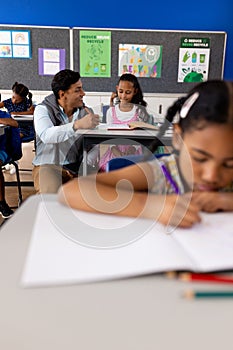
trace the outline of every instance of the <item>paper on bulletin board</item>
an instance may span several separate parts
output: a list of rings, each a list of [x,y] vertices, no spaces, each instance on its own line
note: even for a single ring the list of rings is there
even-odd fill
[[[111,31],[96,31],[89,30],[85,31],[80,29],[80,73],[82,77],[111,77]]]
[[[161,77],[162,55],[162,46],[158,45],[149,45],[127,44],[119,44],[119,62],[118,75],[120,76],[125,73],[131,73],[138,77],[142,77],[159,78]]]
[[[21,31],[13,30],[1,30],[0,33],[0,57],[3,58],[31,58],[31,50],[30,35],[30,31],[28,30],[19,30]]]
[[[39,75],[54,75],[58,72],[63,69],[65,69],[65,49],[57,49],[39,48],[38,51],[38,63]]]
[[[210,47],[210,38],[181,38],[181,46],[179,50],[179,57],[178,78],[178,82],[200,82],[208,80],[209,67]]]

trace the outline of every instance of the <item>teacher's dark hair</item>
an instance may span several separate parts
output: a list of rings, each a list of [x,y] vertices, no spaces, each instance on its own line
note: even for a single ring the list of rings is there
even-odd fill
[[[67,91],[70,87],[73,84],[79,81],[81,77],[79,72],[76,72],[69,69],[66,69],[59,71],[54,77],[52,81],[51,86],[53,92],[57,100],[58,98],[59,100],[59,91],[61,90],[63,91]]]

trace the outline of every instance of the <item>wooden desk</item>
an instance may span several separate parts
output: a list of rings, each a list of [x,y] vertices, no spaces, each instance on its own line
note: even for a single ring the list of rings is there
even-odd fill
[[[155,275],[97,283],[57,287],[22,289],[19,285],[38,204],[42,200],[56,202],[56,195],[38,196],[28,198],[11,218],[3,225],[0,231],[0,288],[1,292],[0,303],[0,348],[4,350],[62,350],[66,349],[73,350],[81,349],[90,350],[110,350],[129,349],[140,350],[144,349],[151,350],[159,349],[166,350],[186,350],[209,349],[207,350],[232,349],[233,300],[199,300],[189,301],[182,298],[181,294],[185,286],[182,282],[167,279],[161,275]]]
[[[150,130],[136,130],[138,129],[132,130],[107,130],[107,125],[101,125],[101,127],[93,130],[86,130],[81,132],[83,139],[83,176],[87,175],[87,154],[88,146],[102,143],[103,142],[106,144],[111,144],[115,143],[122,144],[122,142],[125,144],[132,144],[132,141],[135,141],[140,144],[144,146],[148,147],[152,141],[157,136],[158,131]],[[161,145],[171,146],[171,133],[169,133],[163,137],[161,141]]]

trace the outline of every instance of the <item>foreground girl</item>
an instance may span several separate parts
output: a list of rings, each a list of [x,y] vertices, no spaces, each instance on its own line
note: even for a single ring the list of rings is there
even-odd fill
[[[219,210],[226,211],[233,211],[233,97],[233,83],[217,80],[200,83],[186,96],[179,99],[168,109],[166,121],[161,128],[157,137],[151,145],[150,151],[154,153],[158,144],[157,139],[161,138],[168,127],[173,122],[174,116],[178,113],[179,119],[173,130],[173,145],[177,155],[173,154],[157,159],[149,160],[115,171],[74,179],[61,187],[58,194],[59,201],[74,208],[91,212],[95,212],[152,219],[167,225],[175,225],[183,227],[189,227],[200,220],[199,211],[214,212]]]

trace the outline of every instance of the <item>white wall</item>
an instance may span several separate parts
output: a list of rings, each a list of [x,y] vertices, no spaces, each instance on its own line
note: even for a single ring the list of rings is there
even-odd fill
[[[166,113],[167,108],[178,98],[183,94],[162,94],[144,93],[144,98],[148,105],[147,109],[149,113],[153,114],[157,121],[162,121]],[[110,97],[112,92],[97,92],[99,93],[91,92],[86,92],[84,99],[86,105],[92,107],[96,113],[102,115],[102,105],[109,104]],[[31,90],[35,104],[41,103],[45,96],[51,94],[51,91],[35,91]],[[3,100],[11,97],[13,91],[9,90],[0,90],[1,96],[1,100]]]

